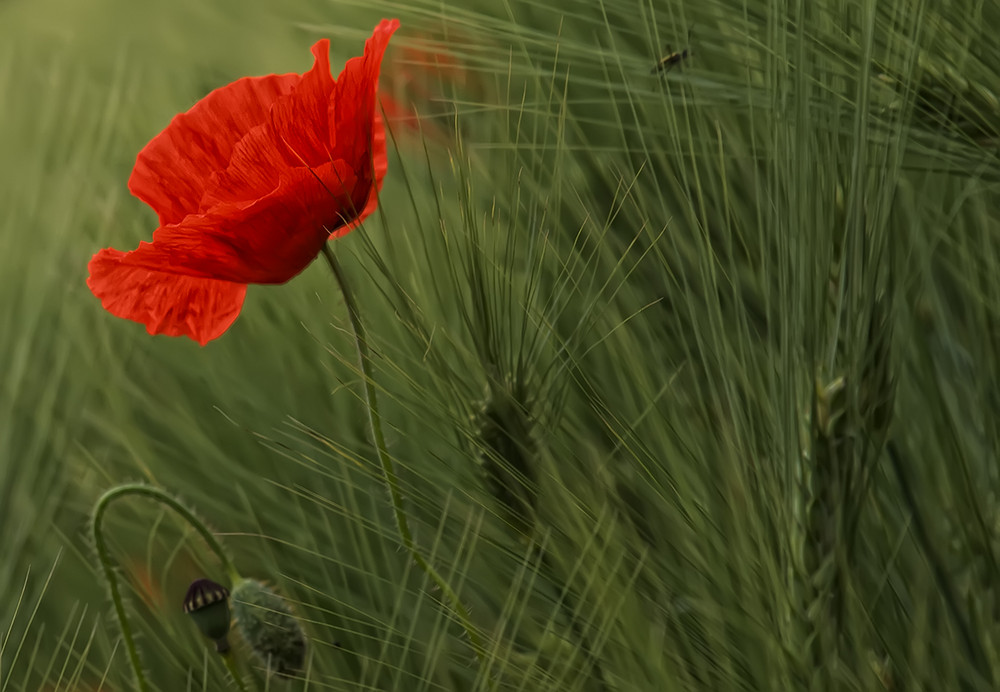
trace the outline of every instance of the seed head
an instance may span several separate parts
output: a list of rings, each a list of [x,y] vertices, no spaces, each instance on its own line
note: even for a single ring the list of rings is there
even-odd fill
[[[478,433],[476,441],[481,453],[478,460],[487,490],[497,501],[505,520],[521,534],[527,536],[532,532],[536,512],[538,488],[536,465],[537,446],[534,437],[535,422],[526,403],[517,388],[493,387],[477,417]]]

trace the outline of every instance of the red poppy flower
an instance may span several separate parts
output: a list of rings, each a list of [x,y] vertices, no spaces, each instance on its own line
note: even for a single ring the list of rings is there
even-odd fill
[[[185,335],[203,344],[223,334],[240,313],[248,283],[273,284],[287,282],[313,261],[329,238],[344,235],[374,210],[387,166],[385,131],[376,108],[376,91],[382,56],[399,20],[382,20],[366,43],[364,55],[350,59],[336,81],[330,75],[328,39],[313,45],[314,67],[306,73],[244,78],[210,93],[185,113],[179,115],[140,152],[128,184],[131,192],[156,210],[160,224],[151,239],[129,253],[107,248],[94,255],[89,264],[88,286],[110,313],[145,324],[150,334]]]

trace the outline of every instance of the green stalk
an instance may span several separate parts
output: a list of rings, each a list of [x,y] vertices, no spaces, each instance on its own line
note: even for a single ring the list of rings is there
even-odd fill
[[[142,484],[124,484],[111,489],[104,493],[95,504],[92,528],[95,548],[108,585],[130,663],[133,669],[139,692],[148,692],[150,688],[142,668],[134,638],[126,613],[112,559],[101,529],[104,516],[111,502],[125,496],[136,495],[150,498],[174,510],[199,533],[219,559],[230,578],[234,583],[241,578],[231,560],[216,537],[195,514],[167,492],[158,488]],[[242,690],[242,680],[237,679]]]
[[[486,653],[478,633],[472,626],[468,611],[455,592],[418,550],[414,542],[403,505],[403,500],[394,464],[387,450],[378,406],[370,355],[363,326],[357,306],[345,276],[329,245],[325,244],[322,251],[332,271],[344,298],[351,324],[364,383],[365,399],[371,433],[379,462],[389,493],[399,535],[405,548],[415,563],[437,586],[450,604],[466,634],[481,666],[485,669]]]
[[[232,652],[231,651],[222,655],[222,659],[232,678],[236,683],[241,692],[248,692],[234,659]]]

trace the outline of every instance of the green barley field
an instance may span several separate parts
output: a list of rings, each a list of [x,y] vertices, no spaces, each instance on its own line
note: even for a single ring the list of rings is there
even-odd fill
[[[286,690],[521,691],[996,690],[1000,684],[1000,186],[1000,5],[980,0],[622,0],[206,1],[0,0],[0,692]],[[345,298],[322,256],[287,285],[250,287],[242,314],[225,334],[205,347],[111,316],[86,287],[88,259],[102,247],[133,248],[157,227],[156,215],[126,187],[136,154],[181,111],[238,77],[309,70],[313,42],[328,36],[335,76],[384,16],[401,20],[381,68],[380,99],[390,130],[389,169],[376,214],[330,246],[353,292],[369,358],[362,370]],[[237,619],[222,657],[183,608],[189,583],[204,577],[233,590],[243,577],[263,583],[265,605],[229,599]],[[371,435],[368,389],[376,395],[385,445]]]

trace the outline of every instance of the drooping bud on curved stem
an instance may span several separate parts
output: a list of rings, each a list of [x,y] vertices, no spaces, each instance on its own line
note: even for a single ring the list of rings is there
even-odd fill
[[[149,686],[142,668],[134,638],[126,613],[112,559],[102,529],[103,517],[112,501],[131,495],[143,496],[156,501],[172,509],[199,533],[219,559],[224,570],[234,582],[242,580],[231,560],[216,537],[194,513],[176,498],[162,489],[142,484],[125,484],[108,490],[98,499],[93,511],[92,534],[99,562],[102,568],[122,634],[124,644],[136,681],[136,688],[141,692],[148,692]]]

